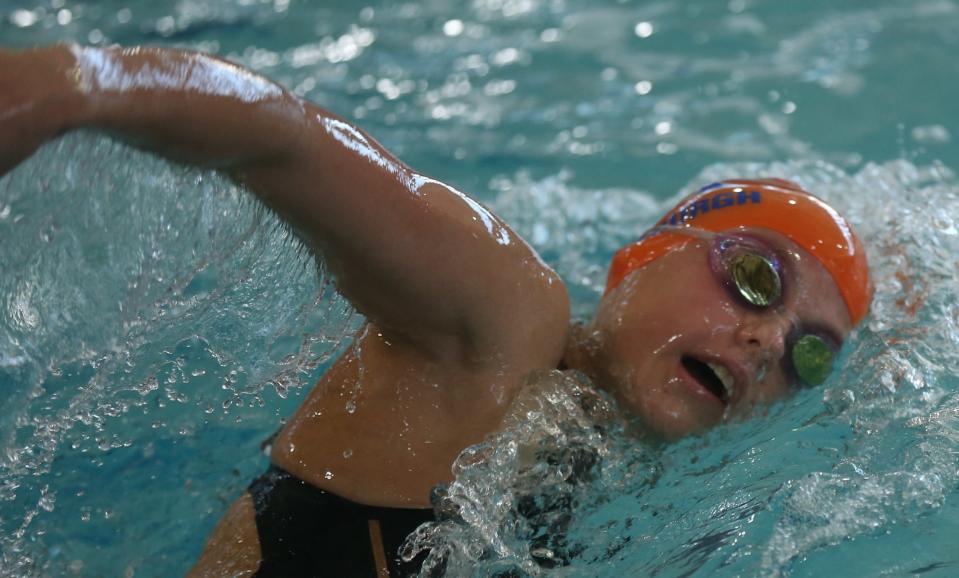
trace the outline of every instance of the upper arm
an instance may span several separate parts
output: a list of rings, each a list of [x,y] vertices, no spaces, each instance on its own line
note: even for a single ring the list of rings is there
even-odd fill
[[[519,236],[487,209],[449,186],[416,173],[351,124],[308,104],[306,121],[289,156],[244,163],[233,174],[290,223],[322,254],[342,293],[381,328],[412,341],[440,357],[456,356],[459,362],[482,362],[472,356],[529,354],[532,363],[539,347],[547,357],[561,353],[569,313],[565,288],[556,275]]]

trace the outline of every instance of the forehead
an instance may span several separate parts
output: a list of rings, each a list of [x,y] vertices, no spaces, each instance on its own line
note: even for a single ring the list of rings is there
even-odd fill
[[[783,265],[784,305],[798,315],[803,325],[826,330],[841,339],[851,330],[852,326],[848,309],[835,281],[823,265],[807,251],[782,234],[768,229],[758,228],[741,228],[737,232],[746,233],[766,243],[780,258]]]

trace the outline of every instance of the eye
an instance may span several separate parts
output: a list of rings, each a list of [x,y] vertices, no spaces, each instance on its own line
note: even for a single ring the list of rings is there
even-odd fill
[[[832,372],[836,354],[834,349],[822,338],[813,334],[807,334],[799,338],[792,347],[790,354],[792,366],[797,376],[806,384],[813,386],[821,385]]]

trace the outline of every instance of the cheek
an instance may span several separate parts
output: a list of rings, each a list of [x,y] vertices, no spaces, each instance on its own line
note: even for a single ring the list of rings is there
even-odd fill
[[[598,319],[602,328],[604,349],[603,362],[611,377],[621,384],[653,381],[658,382],[667,377],[683,355],[715,349],[718,343],[726,343],[741,322],[741,311],[727,299],[724,290],[717,290],[714,282],[704,283],[702,279],[696,279],[698,286],[687,285],[684,290],[663,291],[649,296],[634,292],[629,301],[622,301],[604,309]]]

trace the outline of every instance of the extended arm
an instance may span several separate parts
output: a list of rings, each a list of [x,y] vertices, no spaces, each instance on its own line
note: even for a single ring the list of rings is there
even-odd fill
[[[298,230],[304,240],[324,256],[343,293],[365,314],[385,330],[440,358],[472,363],[506,348],[559,351],[565,330],[566,293],[560,282],[519,237],[494,215],[452,188],[414,172],[357,128],[325,110],[297,98],[279,86],[236,65],[199,53],[154,49],[103,49],[61,46],[22,53],[0,51],[0,175],[48,139],[73,128],[88,127],[103,130],[127,142],[179,162],[217,168],[243,184]]]

